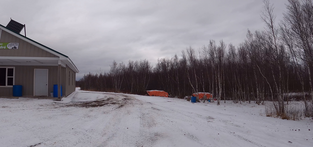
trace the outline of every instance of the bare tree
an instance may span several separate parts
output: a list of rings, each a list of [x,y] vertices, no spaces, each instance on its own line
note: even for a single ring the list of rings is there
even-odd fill
[[[282,39],[289,50],[290,54],[291,53],[293,64],[296,69],[297,76],[301,84],[303,94],[303,98],[305,106],[305,115],[310,115],[310,114],[305,94],[305,73],[309,74],[308,75],[308,84],[310,88],[309,90],[310,92],[312,104],[313,104],[313,85],[312,81],[313,59],[313,13],[313,7],[312,0],[305,0],[301,1],[295,0],[288,0],[289,4],[287,6],[288,12],[284,16],[284,21],[281,25],[282,35]],[[304,70],[307,69],[307,72]]]
[[[313,101],[313,85],[312,81],[313,59],[313,24],[312,26],[313,18],[313,4],[312,0],[305,0],[301,1],[295,0],[288,0],[289,4],[287,6],[288,12],[284,15],[285,29],[284,29],[287,34],[288,32],[288,37],[292,38],[293,41],[294,39],[293,53],[299,57],[303,62],[307,68],[308,77],[309,81],[310,88],[310,92],[312,103]],[[291,30],[287,32],[286,31],[287,29]]]
[[[113,61],[112,66],[111,64],[110,74],[112,78],[114,87],[115,90],[119,92],[120,90],[121,92],[122,85],[124,78],[123,72],[122,72],[125,67],[125,65],[123,63],[117,64],[116,61]]]
[[[187,49],[187,60],[189,64],[189,69],[188,67],[187,75],[189,83],[193,90],[193,92],[199,92],[198,85],[199,87],[198,82],[198,76],[196,70],[197,65],[198,67],[197,59],[195,55],[195,50],[190,47],[191,48]]]
[[[266,42],[267,40],[266,48],[268,48],[271,56],[270,61],[271,65],[270,67],[272,75],[272,78],[274,82],[274,86],[276,89],[276,91],[278,99],[277,113],[280,117],[285,115],[285,106],[283,96],[283,86],[284,88],[283,81],[283,77],[284,59],[286,55],[285,53],[285,49],[278,44],[278,30],[275,25],[275,17],[273,13],[274,7],[270,3],[268,0],[264,0],[264,11],[262,17],[263,21],[264,21],[267,27],[267,31],[264,33],[266,36]],[[277,69],[278,76],[276,76],[275,71],[273,71]]]
[[[219,46],[216,51],[217,67],[217,74],[218,88],[218,92],[217,105],[220,105],[220,101],[222,97],[223,89],[223,76],[224,68],[223,70],[224,66],[225,59],[224,55],[225,57],[225,52],[226,46],[224,42],[222,41],[221,41]]]

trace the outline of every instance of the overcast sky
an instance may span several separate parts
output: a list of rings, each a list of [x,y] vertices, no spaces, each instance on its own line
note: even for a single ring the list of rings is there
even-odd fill
[[[263,30],[265,26],[260,16],[263,8],[263,0],[55,0],[51,1],[37,0],[1,0],[0,19],[0,24],[6,26],[11,18],[23,24],[26,24],[27,36],[32,39],[69,56],[81,72],[77,75],[77,79],[81,78],[84,74],[90,73],[108,72],[113,61],[127,64],[129,60],[136,61],[147,59],[153,66],[160,58],[171,58],[176,54],[180,57],[182,51],[190,47],[198,49],[209,44],[210,39],[218,42],[222,40],[227,44],[231,43],[237,46],[244,41],[248,29],[253,32],[257,30]],[[282,19],[282,15],[286,10],[287,0],[270,0],[275,8],[276,21],[278,22]]]

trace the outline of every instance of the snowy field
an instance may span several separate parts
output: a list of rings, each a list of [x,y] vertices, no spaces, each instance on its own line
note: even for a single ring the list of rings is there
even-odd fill
[[[185,100],[179,99],[113,93],[93,92],[77,90],[76,92],[61,101],[54,101],[50,99],[36,99],[26,98],[12,99],[0,98],[0,146],[7,147],[102,147],[149,147],[153,146],[164,147],[313,147],[313,120],[308,118],[300,121],[284,120],[265,116],[265,107],[254,104],[234,104],[229,101],[225,104],[222,101],[221,106],[217,106],[216,103],[197,103],[193,104]]]

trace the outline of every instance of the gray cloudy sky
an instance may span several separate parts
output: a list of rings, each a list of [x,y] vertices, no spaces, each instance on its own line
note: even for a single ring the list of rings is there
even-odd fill
[[[210,40],[218,41],[222,40],[227,44],[231,43],[237,46],[244,40],[248,29],[252,31],[264,29],[265,26],[260,17],[263,6],[263,0],[55,0],[51,1],[39,0],[1,0],[0,19],[0,24],[6,26],[11,18],[23,24],[26,24],[27,36],[28,37],[65,54],[69,56],[79,69],[78,79],[89,72],[93,73],[108,72],[113,61],[128,63],[129,60],[136,61],[147,59],[153,66],[160,58],[172,58],[176,53],[179,57],[182,51],[189,47],[199,49],[208,44]],[[282,13],[286,11],[285,5],[288,0],[270,0],[275,8],[276,22],[282,19]]]

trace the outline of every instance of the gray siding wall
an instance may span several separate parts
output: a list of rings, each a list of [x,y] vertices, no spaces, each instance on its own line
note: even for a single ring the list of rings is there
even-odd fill
[[[0,97],[12,96],[13,94],[13,88],[11,87],[0,87]]]
[[[66,76],[65,78],[66,74],[66,68],[62,67],[61,68],[61,77],[59,78],[61,78],[62,92],[63,96],[66,96]]]
[[[61,81],[63,96],[67,96],[71,94],[71,93],[75,91],[75,81],[74,84],[70,83],[69,82],[69,73],[72,74],[70,73],[74,73],[74,77],[76,78],[76,76],[75,72],[68,67],[61,67]],[[72,75],[71,76],[72,78]]]
[[[53,85],[56,84],[57,84],[57,70],[58,70],[57,66],[7,66],[8,67],[15,67],[15,85],[22,85],[23,87],[23,96],[33,96],[34,86],[34,69],[48,69],[48,94],[49,96],[52,91],[53,93]],[[0,95],[1,97],[8,96],[13,96],[13,90],[12,92],[13,87],[0,87]],[[1,67],[5,67],[5,66],[1,66]],[[65,69],[66,68],[62,69],[65,70]]]
[[[71,94],[71,93],[75,91],[76,83],[76,73],[68,67],[66,67],[66,79],[65,84],[66,82],[65,86],[66,85],[65,89],[66,93],[65,92],[66,96],[67,96]]]
[[[0,49],[0,55],[3,56],[16,56],[35,57],[56,57],[56,56],[35,46],[25,41],[10,34],[3,30],[2,31],[0,41],[0,42],[4,43],[8,43],[13,42],[19,43],[19,45],[18,49],[10,49],[12,50],[4,49]]]

